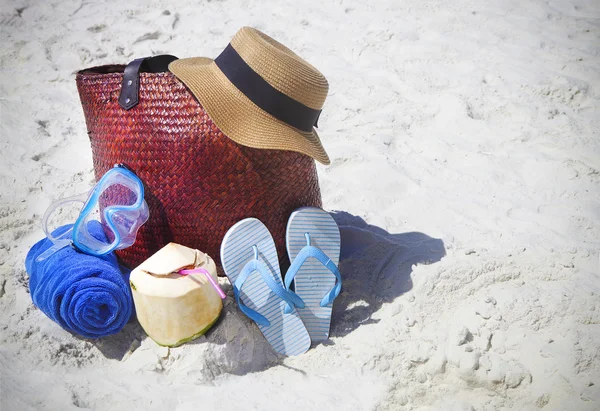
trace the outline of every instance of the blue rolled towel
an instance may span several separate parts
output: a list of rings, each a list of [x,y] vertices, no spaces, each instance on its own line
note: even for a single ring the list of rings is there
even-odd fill
[[[99,338],[119,332],[130,319],[133,309],[131,291],[128,284],[128,272],[122,272],[113,252],[101,257],[84,254],[68,246],[63,248],[44,260],[36,262],[36,258],[53,244],[50,240],[44,239],[35,244],[28,252],[25,263],[29,278],[30,293],[34,304],[50,318],[67,330],[88,338]],[[106,239],[100,223],[94,222],[88,229],[93,236],[99,239]],[[68,224],[55,230],[52,236],[57,237],[73,226]]]

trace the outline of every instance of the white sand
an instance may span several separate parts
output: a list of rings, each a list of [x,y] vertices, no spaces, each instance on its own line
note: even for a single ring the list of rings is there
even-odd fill
[[[509,409],[600,410],[600,134],[600,2],[592,0],[562,1],[507,0],[487,3],[468,1],[304,1],[254,2],[246,0],[115,1],[1,0],[1,34],[0,303],[1,408],[5,410],[225,409],[480,410]],[[86,191],[93,182],[91,153],[74,80],[75,70],[96,65],[129,61],[136,57],[167,52],[181,56],[216,56],[241,25],[253,25],[281,41],[319,68],[331,82],[319,132],[333,161],[331,167],[318,166],[325,205],[342,225],[344,291],[335,305],[331,342],[296,358],[277,359],[253,324],[241,314],[229,297],[224,318],[208,336],[171,351],[153,344],[134,321],[116,336],[96,341],[77,338],[62,330],[31,304],[23,262],[29,246],[42,237],[40,216],[53,199]]]

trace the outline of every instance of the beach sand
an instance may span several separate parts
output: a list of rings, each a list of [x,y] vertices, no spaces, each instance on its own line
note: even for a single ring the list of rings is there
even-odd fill
[[[1,410],[193,410],[200,409],[309,410],[600,410],[600,4],[596,1],[365,1],[257,1],[241,0],[171,1],[1,0],[0,171],[0,405]],[[31,302],[24,262],[28,248],[43,236],[40,217],[53,200],[87,191],[93,183],[91,151],[74,78],[76,70],[101,64],[124,63],[141,56],[168,53],[181,57],[216,56],[241,26],[255,26],[289,47],[322,71],[331,84],[318,131],[332,160],[331,166],[317,165],[325,205],[341,226],[344,288],[334,307],[331,340],[295,358],[280,358],[269,348],[257,327],[238,310],[226,279],[220,279],[228,294],[222,319],[209,334],[179,348],[159,348],[133,320],[117,335],[94,341],[73,336],[45,317]]]

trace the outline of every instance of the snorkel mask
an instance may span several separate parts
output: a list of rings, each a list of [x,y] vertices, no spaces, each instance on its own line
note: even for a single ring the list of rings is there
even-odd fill
[[[44,260],[62,248],[71,245],[78,250],[90,255],[101,256],[116,250],[127,248],[134,244],[138,230],[148,219],[149,215],[148,206],[144,199],[144,188],[140,179],[121,163],[106,172],[90,192],[56,201],[45,212],[42,222],[42,226],[47,238],[55,244],[39,256],[36,261]],[[66,231],[57,237],[53,236],[48,226],[50,218],[59,207],[72,202],[82,202],[83,206],[72,228]],[[98,224],[102,225],[105,237],[91,235],[94,231],[91,227]]]

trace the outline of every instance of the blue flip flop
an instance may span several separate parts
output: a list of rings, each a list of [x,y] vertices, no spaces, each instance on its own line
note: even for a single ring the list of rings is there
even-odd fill
[[[338,267],[341,242],[339,228],[330,214],[319,208],[311,207],[304,207],[293,212],[288,221],[286,236],[287,249],[291,264],[285,278],[286,289],[290,290],[293,282],[294,293],[302,299],[305,306],[296,308],[310,335],[312,342],[327,340],[329,336],[332,308],[334,300],[341,291],[342,281]]]
[[[289,356],[302,354],[310,348],[311,342],[309,335],[295,307],[305,306],[302,300],[295,294],[285,290],[281,276],[276,246],[268,229],[259,219],[249,218],[237,223],[229,229],[221,245],[221,258],[222,266],[233,287],[235,298],[242,312],[255,322],[267,340],[276,352]]]

